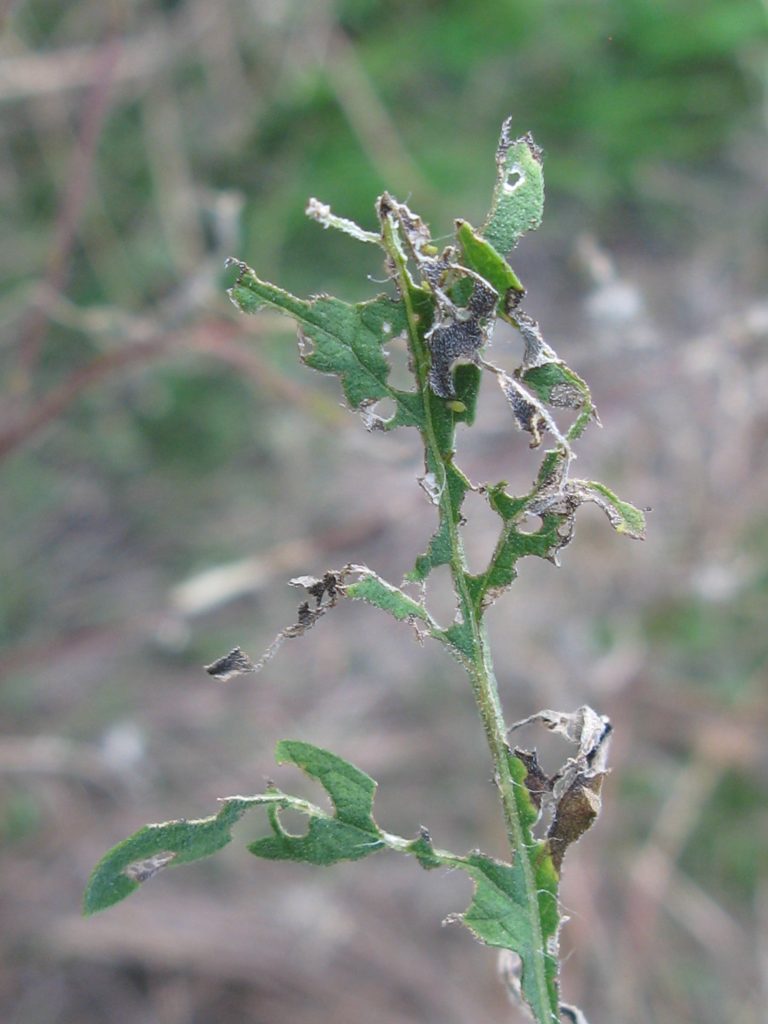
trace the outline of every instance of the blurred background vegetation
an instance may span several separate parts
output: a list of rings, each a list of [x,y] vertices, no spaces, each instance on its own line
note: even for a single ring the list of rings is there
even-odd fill
[[[624,542],[587,512],[561,570],[531,564],[491,618],[508,718],[589,702],[615,720],[615,758],[601,823],[572,854],[565,880],[565,993],[595,1021],[758,1024],[768,998],[767,778],[768,561],[766,443],[768,13],[760,0],[547,0],[543,3],[364,0],[150,0],[121,4],[10,0],[0,10],[0,194],[6,227],[0,252],[2,404],[0,411],[0,837],[2,841],[0,1015],[12,1024],[267,1022],[493,1022],[512,1018],[494,974],[494,955],[439,921],[466,901],[466,882],[384,859],[322,872],[254,862],[238,843],[212,863],[165,875],[128,903],[85,923],[77,911],[87,873],[106,848],[145,821],[212,813],[217,795],[260,790],[276,739],[289,735],[330,747],[380,779],[379,820],[403,834],[426,822],[440,845],[504,851],[480,733],[461,673],[370,608],[344,608],[252,680],[216,685],[198,668],[237,643],[256,656],[296,610],[285,578],[363,559],[392,580],[407,570],[431,531],[413,437],[365,435],[356,417],[341,409],[336,385],[302,369],[286,322],[237,316],[225,297],[224,256],[243,256],[265,276],[295,290],[364,298],[384,286],[375,257],[303,217],[308,195],[371,227],[374,197],[386,186],[447,234],[456,215],[479,223],[488,202],[499,123],[508,113],[545,148],[548,197],[543,230],[522,242],[512,262],[529,289],[526,305],[557,349],[590,382],[606,428],[583,440],[579,471],[654,509],[645,546]],[[462,451],[472,476],[527,486],[535,465],[502,404],[489,395],[481,423]],[[478,559],[489,543],[487,513],[469,498],[471,549]]]

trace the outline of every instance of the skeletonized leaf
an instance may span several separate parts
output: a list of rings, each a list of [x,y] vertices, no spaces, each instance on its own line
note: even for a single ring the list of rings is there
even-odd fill
[[[539,399],[529,392],[516,378],[493,366],[493,371],[514,415],[517,426],[522,430],[531,434],[530,447],[538,447],[541,442],[543,431],[548,431],[567,453],[571,451],[568,442],[561,433],[556,423]]]
[[[454,399],[456,395],[451,369],[458,359],[474,359],[490,339],[493,326],[493,315],[498,299],[498,292],[479,276],[471,282],[472,289],[465,305],[457,306],[452,303],[441,303],[438,296],[436,316],[431,328],[424,336],[431,353],[431,364],[429,379],[431,390],[440,397]]]
[[[308,217],[318,222],[325,229],[331,227],[360,241],[371,243],[381,246],[382,240],[380,235],[363,229],[353,221],[334,214],[328,204],[323,203],[315,198],[309,198],[305,212]]]
[[[552,361],[526,370],[522,375],[522,379],[528,387],[532,389],[540,400],[555,407],[581,409],[589,399],[589,390],[583,380],[563,363],[559,361]]]
[[[614,529],[619,533],[625,534],[635,539],[644,539],[646,526],[645,516],[642,510],[620,499],[604,485],[593,481],[572,481],[584,501],[591,502],[599,506],[605,513]]]
[[[499,294],[488,278],[460,261],[458,248],[449,245],[441,252],[433,245],[428,227],[407,206],[386,193],[379,199],[377,207],[384,235],[396,239],[399,252],[403,260],[403,275],[412,289],[414,283],[407,265],[408,259],[414,263],[420,280],[419,291],[433,303],[428,322],[420,328],[431,357],[428,372],[429,387],[436,396],[452,400],[457,398],[451,371],[457,359],[473,360],[491,337]]]

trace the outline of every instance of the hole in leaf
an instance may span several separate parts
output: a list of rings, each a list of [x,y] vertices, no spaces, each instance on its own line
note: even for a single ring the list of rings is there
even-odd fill
[[[503,186],[504,193],[508,195],[512,194],[525,182],[525,175],[519,165],[515,164],[508,171],[506,180]]]
[[[313,340],[305,332],[299,325],[297,333],[297,338],[300,356],[304,360],[310,357],[315,352],[315,345]]]
[[[463,513],[467,521],[463,531],[464,542],[469,569],[473,573],[483,572],[487,567],[495,547],[501,527],[501,519],[490,507],[484,495],[471,492],[464,498]]]
[[[530,436],[518,430],[508,403],[491,373],[483,373],[482,395],[477,407],[477,419],[470,433],[460,425],[457,434],[458,452],[456,461],[471,481],[478,484],[508,480],[510,494],[521,495],[529,492],[538,471],[544,449],[551,446],[546,434],[538,454],[529,447]]]
[[[176,853],[172,851],[161,851],[146,859],[134,862],[125,867],[124,874],[134,882],[141,883],[151,879],[160,871],[174,860]]]
[[[449,566],[441,565],[432,570],[426,585],[426,605],[433,618],[443,627],[448,627],[453,623],[456,611],[456,604]]]
[[[307,834],[309,819],[307,816],[301,812],[292,808],[286,808],[278,811],[278,818],[283,829],[289,836],[296,837],[302,837]]]
[[[389,335],[385,335],[383,346],[390,368],[388,382],[391,386],[400,390],[412,391],[414,386],[413,376],[409,368],[409,356],[406,339],[401,335],[390,339]]]
[[[365,428],[370,431],[383,429],[386,422],[392,418],[396,412],[396,404],[394,400],[389,398],[385,398],[369,403],[361,403],[359,410]]]

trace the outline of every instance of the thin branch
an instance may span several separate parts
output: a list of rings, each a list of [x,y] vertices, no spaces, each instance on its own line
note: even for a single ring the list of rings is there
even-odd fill
[[[93,82],[85,104],[66,189],[62,197],[56,219],[54,234],[42,285],[44,291],[62,291],[68,278],[70,259],[80,221],[86,205],[98,141],[101,135],[109,108],[110,90],[122,44],[117,36],[113,35],[102,45],[94,71]],[[19,341],[21,377],[27,389],[45,337],[48,321],[44,305],[37,296],[22,322]]]

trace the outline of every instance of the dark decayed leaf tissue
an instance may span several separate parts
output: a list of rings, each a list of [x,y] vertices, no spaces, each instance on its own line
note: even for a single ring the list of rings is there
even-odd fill
[[[537,809],[541,809],[545,802],[551,804],[552,818],[546,836],[553,865],[559,875],[566,849],[587,831],[599,814],[601,804],[600,793],[607,770],[607,754],[612,727],[607,717],[597,714],[590,706],[584,705],[572,713],[544,710],[513,725],[510,731],[532,723],[540,723],[577,745],[577,751],[553,776],[547,777],[541,768],[535,753],[516,749],[515,754],[525,764],[527,771],[525,784]]]
[[[256,671],[256,667],[249,657],[238,646],[225,655],[205,667],[205,671],[214,678],[224,682],[238,676]]]

